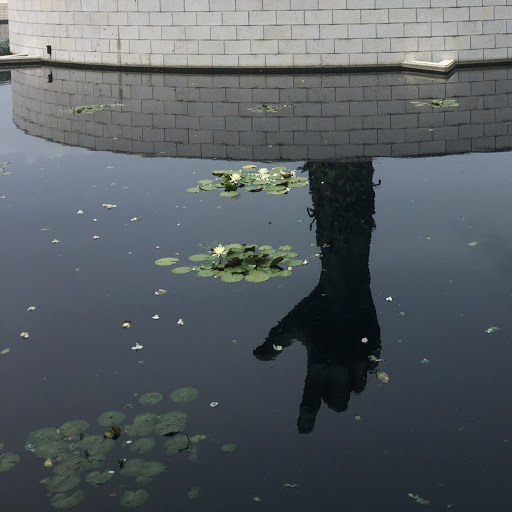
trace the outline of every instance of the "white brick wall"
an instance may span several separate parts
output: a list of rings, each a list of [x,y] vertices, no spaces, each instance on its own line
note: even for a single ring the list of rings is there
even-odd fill
[[[9,0],[9,13],[11,52],[38,56],[48,60],[63,60],[86,64],[145,65],[180,67],[270,67],[293,66],[319,67],[324,66],[398,64],[405,59],[436,61],[451,58],[461,61],[489,59],[512,59],[512,0],[136,0]],[[52,45],[51,58],[46,53],[46,45]]]

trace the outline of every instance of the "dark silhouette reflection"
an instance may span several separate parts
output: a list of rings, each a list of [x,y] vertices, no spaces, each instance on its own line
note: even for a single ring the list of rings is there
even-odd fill
[[[369,255],[372,230],[375,226],[373,218],[375,203],[372,162],[309,162],[303,167],[310,172],[310,191],[314,207],[309,213],[316,228],[317,245],[322,249],[322,270],[318,284],[313,291],[293,308],[270,332],[265,342],[254,351],[254,355],[261,360],[272,360],[282,352],[274,348],[282,346],[283,350],[297,339],[306,347],[308,357],[307,372],[299,415],[297,422],[299,433],[310,433],[313,429],[317,413],[323,400],[330,409],[340,412],[347,409],[351,392],[361,393],[364,389],[367,381],[367,372],[376,368],[380,352],[380,330],[370,288]]]

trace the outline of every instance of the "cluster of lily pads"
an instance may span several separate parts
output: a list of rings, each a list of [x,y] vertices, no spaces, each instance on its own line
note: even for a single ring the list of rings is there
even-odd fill
[[[227,170],[215,170],[212,174],[218,178],[214,180],[207,179],[199,180],[196,187],[189,188],[185,191],[192,193],[204,192],[219,189],[224,190],[219,194],[224,197],[239,198],[241,189],[251,192],[259,192],[264,191],[273,195],[282,195],[286,194],[293,188],[298,188],[307,186],[309,178],[305,177],[296,176],[296,171],[285,167],[261,168],[257,171],[257,166],[252,164],[244,166],[239,171]]]
[[[412,104],[419,107],[425,106],[429,106],[433,108],[439,108],[456,107],[460,105],[455,99],[449,99],[441,98],[439,99],[434,99],[427,101],[411,101],[411,105]]]
[[[191,461],[198,461],[199,443],[208,437],[203,434],[190,436],[185,432],[187,415],[184,411],[174,410],[166,413],[146,412],[136,413],[129,423],[123,411],[107,411],[96,418],[101,430],[92,433],[88,422],[84,420],[73,420],[56,427],[43,428],[30,433],[26,441],[25,448],[44,461],[42,465],[53,473],[41,481],[48,489],[52,506],[58,509],[67,509],[82,502],[85,498],[84,487],[80,488],[82,481],[91,486],[110,485],[110,491],[120,477],[132,481],[135,489],[126,491],[124,483],[119,486],[120,502],[124,508],[138,507],[147,501],[149,493],[142,488],[163,472],[166,466],[163,462],[143,459],[139,456],[159,449],[169,456],[184,452]],[[170,394],[169,399],[176,403],[190,402],[198,397],[197,390],[189,387],[177,389]],[[152,392],[140,396],[139,403],[144,408],[158,405],[163,399],[162,393]],[[19,461],[18,455],[6,454],[0,458],[0,471],[7,471]],[[187,494],[191,500],[197,497],[200,488],[193,487]],[[222,451],[229,452],[237,448],[233,443],[221,446]],[[126,411],[133,409],[133,405],[127,404]],[[111,495],[118,495],[115,486]]]
[[[292,251],[292,246],[281,246],[276,249],[269,245],[258,246],[253,244],[235,244],[218,245],[208,253],[191,255],[188,260],[200,263],[200,266],[183,266],[175,268],[171,271],[176,274],[182,274],[197,271],[197,277],[209,277],[220,278],[223,282],[234,283],[244,279],[250,282],[263,282],[268,280],[272,277],[286,277],[292,274],[293,267],[300,266],[308,262],[297,259],[298,253]],[[168,266],[177,263],[177,258],[162,258],[155,261],[157,266]]]
[[[104,104],[88,105],[76,106],[69,109],[65,110],[65,112],[74,114],[78,115],[83,113],[88,114],[93,113],[97,111],[107,110],[111,110],[117,107],[125,106],[119,102],[114,104]]]

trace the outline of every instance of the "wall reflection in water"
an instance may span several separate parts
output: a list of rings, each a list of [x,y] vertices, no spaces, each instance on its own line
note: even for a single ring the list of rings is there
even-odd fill
[[[20,69],[12,72],[13,116],[15,125],[30,134],[58,142],[93,149],[162,156],[256,160],[297,160],[362,159],[377,156],[417,156],[466,152],[506,150],[512,147],[512,69],[460,70],[447,79],[404,75],[400,73],[284,76],[278,75],[188,75],[123,73],[41,68],[37,69]],[[124,105],[113,110],[77,115],[65,111],[74,106],[116,102]],[[415,106],[412,101],[447,98],[456,99],[460,106],[434,109],[429,106]],[[264,103],[279,107],[276,112],[255,112],[248,109]]]
[[[377,368],[380,351],[380,330],[370,287],[369,255],[372,231],[374,227],[375,196],[372,161],[350,162],[306,162],[305,168],[309,171],[313,209],[310,213],[316,232],[317,244],[322,250],[322,270],[317,287],[271,330],[265,342],[253,351],[260,360],[272,360],[282,353],[274,346],[282,346],[284,351],[294,340],[302,343],[307,349],[307,372],[297,424],[299,433],[311,433],[322,401],[331,409],[340,412],[347,409],[351,393],[361,393],[366,385],[368,372]]]

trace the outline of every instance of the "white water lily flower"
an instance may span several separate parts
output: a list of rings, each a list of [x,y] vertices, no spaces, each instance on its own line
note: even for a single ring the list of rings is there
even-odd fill
[[[288,271],[292,271],[294,269],[290,266],[288,266],[287,269]]]
[[[258,174],[262,177],[266,177],[268,174],[268,169],[266,168],[261,168],[258,172]]]
[[[177,325],[183,326],[184,324],[183,320],[181,318],[177,321]]]
[[[391,302],[393,300],[391,296],[387,296],[385,300],[389,302]]]
[[[225,247],[221,245],[220,245],[212,249],[214,255],[220,258],[221,257],[226,253]]]
[[[303,265],[307,265],[309,263],[308,260],[305,259],[302,264]]]
[[[273,349],[276,351],[282,351],[283,349],[283,347],[279,345],[273,345]]]
[[[29,333],[27,332],[21,332],[20,334],[20,338],[21,337],[25,339],[29,338]]]
[[[361,339],[362,344],[363,343],[368,343],[368,338],[364,337]]]
[[[237,173],[232,173],[230,177],[230,182],[237,183],[241,178],[241,174]]]
[[[156,320],[160,318],[158,314],[156,314],[151,318],[155,320]]]
[[[143,345],[140,345],[137,341],[134,347],[131,347],[131,349],[137,351],[143,348]]]

